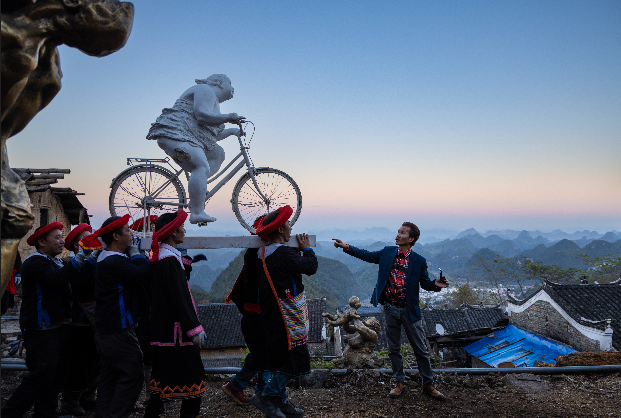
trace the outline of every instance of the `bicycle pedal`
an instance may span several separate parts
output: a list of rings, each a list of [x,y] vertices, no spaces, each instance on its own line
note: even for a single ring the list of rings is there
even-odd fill
[[[196,226],[201,227],[206,226],[210,223],[208,222],[200,222],[196,224],[198,225]]]

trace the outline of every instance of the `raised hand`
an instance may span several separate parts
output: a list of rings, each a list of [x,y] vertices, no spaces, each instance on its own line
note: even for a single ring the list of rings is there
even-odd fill
[[[337,248],[341,248],[345,249],[349,246],[348,245],[344,243],[339,239],[331,239],[336,242],[334,242],[334,246]]]

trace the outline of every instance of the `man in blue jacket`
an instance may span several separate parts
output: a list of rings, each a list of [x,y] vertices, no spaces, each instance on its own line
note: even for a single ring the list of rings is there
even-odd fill
[[[379,251],[371,252],[345,244],[340,239],[334,239],[334,246],[342,249],[348,254],[367,262],[379,264],[378,279],[371,300],[374,306],[383,304],[386,321],[389,353],[396,385],[388,395],[392,398],[398,398],[405,388],[405,377],[401,352],[401,326],[403,326],[416,357],[418,368],[423,380],[423,392],[437,400],[446,399],[433,385],[433,375],[426,345],[419,304],[419,286],[428,291],[438,291],[449,286],[448,281],[432,280],[428,277],[426,259],[411,250],[420,235],[419,227],[409,222],[404,222],[398,232],[395,240],[396,246],[388,246]]]

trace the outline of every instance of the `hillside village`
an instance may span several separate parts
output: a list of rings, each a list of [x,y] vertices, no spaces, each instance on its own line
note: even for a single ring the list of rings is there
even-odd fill
[[[586,276],[586,281],[612,282],[621,276],[621,232],[611,231],[601,234],[594,231],[584,231],[570,234],[560,231],[545,233],[538,231],[492,231],[482,234],[471,229],[437,242],[417,243],[413,249],[427,259],[429,275],[438,277],[440,268],[455,286],[468,282],[482,297],[464,300],[468,302],[500,303],[507,300],[507,287],[513,297],[526,297],[536,286],[544,284],[545,278],[564,283],[579,283],[580,277]],[[320,259],[319,270],[316,275],[307,279],[310,294],[314,297],[326,297],[330,308],[345,303],[350,296],[357,295],[364,301],[369,299],[377,276],[377,267],[354,258],[333,247],[332,242],[319,239],[331,235],[352,236],[351,244],[370,251],[378,250],[393,243],[386,236],[391,233],[383,227],[354,234],[345,231],[321,232],[315,250]],[[241,268],[240,250],[232,249],[218,250],[190,250],[190,253],[205,253],[209,262],[196,264],[192,285],[198,300],[221,302]],[[442,307],[447,305],[458,306],[461,302],[453,305],[447,298],[457,287],[453,286],[448,292],[437,293],[422,291],[421,298],[431,306]],[[360,239],[362,233],[378,237],[385,236],[384,240]],[[613,264],[603,269],[597,267],[596,263],[603,263],[601,259],[610,260]],[[533,263],[527,272],[522,263],[525,259]]]

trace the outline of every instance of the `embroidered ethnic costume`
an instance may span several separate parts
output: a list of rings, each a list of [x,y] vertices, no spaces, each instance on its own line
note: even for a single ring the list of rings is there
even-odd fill
[[[205,378],[199,346],[192,343],[192,337],[203,331],[190,290],[185,270],[184,259],[178,249],[162,242],[182,226],[187,216],[186,212],[178,211],[176,218],[154,233],[152,242],[151,321],[151,343],[153,350],[153,365],[149,388],[152,393],[145,412],[145,417],[156,417],[164,411],[163,401],[182,399],[181,416],[196,417],[200,411],[200,398],[205,391]]]
[[[24,331],[24,347],[27,351],[26,362],[29,371],[23,375],[21,383],[8,400],[3,403],[1,415],[8,418],[23,417],[34,404],[35,416],[55,416],[58,403],[58,396],[66,376],[66,370],[70,359],[66,356],[68,325],[72,321],[71,294],[69,283],[80,280],[81,276],[74,258],[70,263],[64,263],[60,258],[47,255],[36,251],[25,259],[21,268],[23,300],[20,310],[20,327]],[[45,239],[46,234],[63,229],[63,223],[55,222],[38,229],[27,239],[27,243],[32,246],[38,245],[39,239]]]
[[[110,251],[111,246],[99,253],[95,271],[95,316],[96,328],[95,341],[101,357],[101,377],[98,385],[96,409],[101,416],[128,416],[142,389],[144,373],[143,366],[143,357],[136,334],[136,328],[140,317],[148,312],[148,300],[144,287],[150,281],[150,272],[149,261],[138,253],[136,248],[132,246],[123,249],[121,244],[118,249],[125,252]],[[115,231],[121,230],[124,237],[129,233],[125,228],[129,220],[128,215],[115,220],[81,240],[80,246],[94,248],[99,242],[99,237],[109,236]]]

